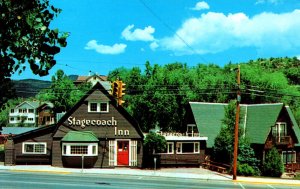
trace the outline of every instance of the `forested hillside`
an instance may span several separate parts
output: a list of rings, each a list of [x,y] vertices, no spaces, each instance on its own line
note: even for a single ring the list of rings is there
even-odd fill
[[[164,130],[179,130],[186,127],[182,127],[185,114],[185,107],[189,101],[214,102],[228,102],[236,98],[237,85],[236,80],[236,72],[237,64],[228,64],[222,67],[212,64],[199,64],[193,67],[189,67],[184,63],[177,62],[161,66],[156,64],[152,65],[148,62],[146,62],[144,71],[137,67],[132,69],[120,68],[112,71],[109,75],[109,80],[114,81],[118,75],[122,81],[126,83],[125,107],[135,118],[140,124],[143,130],[146,131],[158,125]],[[260,59],[243,63],[240,63],[241,79],[241,103],[269,103],[282,102],[291,107],[299,124],[300,118],[300,90],[299,86],[300,80],[300,61],[296,58],[272,58],[268,59]]]
[[[16,96],[19,97],[25,98],[34,97],[37,93],[38,95],[39,91],[45,88],[48,88],[51,84],[51,82],[50,81],[46,81],[33,79],[26,79],[22,80],[14,80],[12,81],[13,85],[14,90],[15,88]]]

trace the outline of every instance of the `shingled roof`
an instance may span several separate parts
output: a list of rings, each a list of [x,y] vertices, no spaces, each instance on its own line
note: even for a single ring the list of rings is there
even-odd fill
[[[271,126],[274,126],[282,109],[285,108],[288,114],[293,125],[293,129],[298,140],[297,142],[299,143],[300,135],[300,130],[290,109],[282,103],[275,103],[273,104],[259,104],[249,105],[241,104],[241,114],[239,126],[244,132],[247,137],[251,143],[264,144],[271,130]],[[202,137],[203,136],[208,136],[207,147],[210,148],[214,145],[214,141],[216,137],[219,133],[222,126],[222,120],[225,114],[225,107],[229,104],[213,103],[189,102],[194,118],[195,122]]]

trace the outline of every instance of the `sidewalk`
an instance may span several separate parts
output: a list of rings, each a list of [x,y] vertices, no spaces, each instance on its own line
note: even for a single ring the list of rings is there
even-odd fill
[[[156,170],[137,169],[127,168],[123,168],[101,169],[97,168],[87,169],[83,169],[66,168],[54,167],[47,165],[28,165],[6,166],[0,165],[0,170],[16,171],[25,172],[41,172],[59,174],[69,174],[73,173],[88,174],[98,174],[121,175],[127,175],[161,177],[189,178],[192,179],[212,180],[227,181],[232,181],[232,175],[222,174],[205,169],[201,168],[163,168]],[[238,176],[236,181],[232,182],[241,182],[271,184],[298,185],[300,186],[300,180],[269,178],[245,177]]]

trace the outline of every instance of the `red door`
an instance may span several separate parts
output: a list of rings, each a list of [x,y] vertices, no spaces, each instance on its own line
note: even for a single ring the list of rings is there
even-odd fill
[[[118,146],[117,161],[119,166],[128,166],[129,164],[129,141],[118,141]]]

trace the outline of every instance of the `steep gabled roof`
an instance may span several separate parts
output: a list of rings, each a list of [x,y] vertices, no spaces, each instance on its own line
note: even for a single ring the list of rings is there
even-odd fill
[[[88,99],[94,99],[92,98],[91,98],[91,94],[96,94],[94,93],[101,95],[101,99],[105,99],[105,101],[111,101],[111,105],[122,115],[126,118],[131,125],[135,128],[138,134],[142,137],[144,136],[137,122],[122,106],[118,106],[116,101],[113,96],[111,96],[101,83],[97,82],[78,102],[68,111],[64,114],[58,122],[57,125],[55,132],[53,132],[53,136],[55,134],[58,129],[58,127],[64,123],[68,118],[70,116],[77,110],[84,101]]]
[[[288,114],[289,114],[289,116],[293,125],[293,130],[298,140],[296,146],[300,146],[300,130],[299,126],[296,121],[294,116],[289,106],[285,106],[286,109]]]
[[[259,104],[249,105],[241,104],[241,111],[239,127],[244,131],[246,136],[250,141],[252,143],[260,144],[264,144],[267,138],[272,126],[274,126],[277,120],[282,109],[286,107],[281,103],[275,103],[273,104]],[[222,119],[224,119],[225,113],[225,108],[228,104],[214,103],[190,102],[191,109],[196,123],[201,136],[208,136],[207,147],[211,148],[214,144],[214,140],[219,133],[222,126]],[[298,140],[299,143],[300,135],[300,130],[291,111],[287,107],[287,111],[293,125],[293,129]]]
[[[243,122],[240,122],[240,127],[242,126],[246,133],[247,138],[249,139],[251,143],[262,144],[264,144],[267,138],[272,126],[274,126],[283,107],[284,107],[282,103],[278,103],[274,104],[265,104],[245,105],[241,105],[241,108],[245,109],[245,111],[244,115],[240,115],[244,117]]]
[[[208,103],[194,102],[190,102],[190,104],[194,118],[196,124],[200,133],[200,136],[207,136],[208,138],[207,143],[207,147],[211,147],[214,145],[214,141],[216,137],[220,131],[222,123],[222,121],[221,121],[224,117],[224,109],[227,104],[215,103]]]

